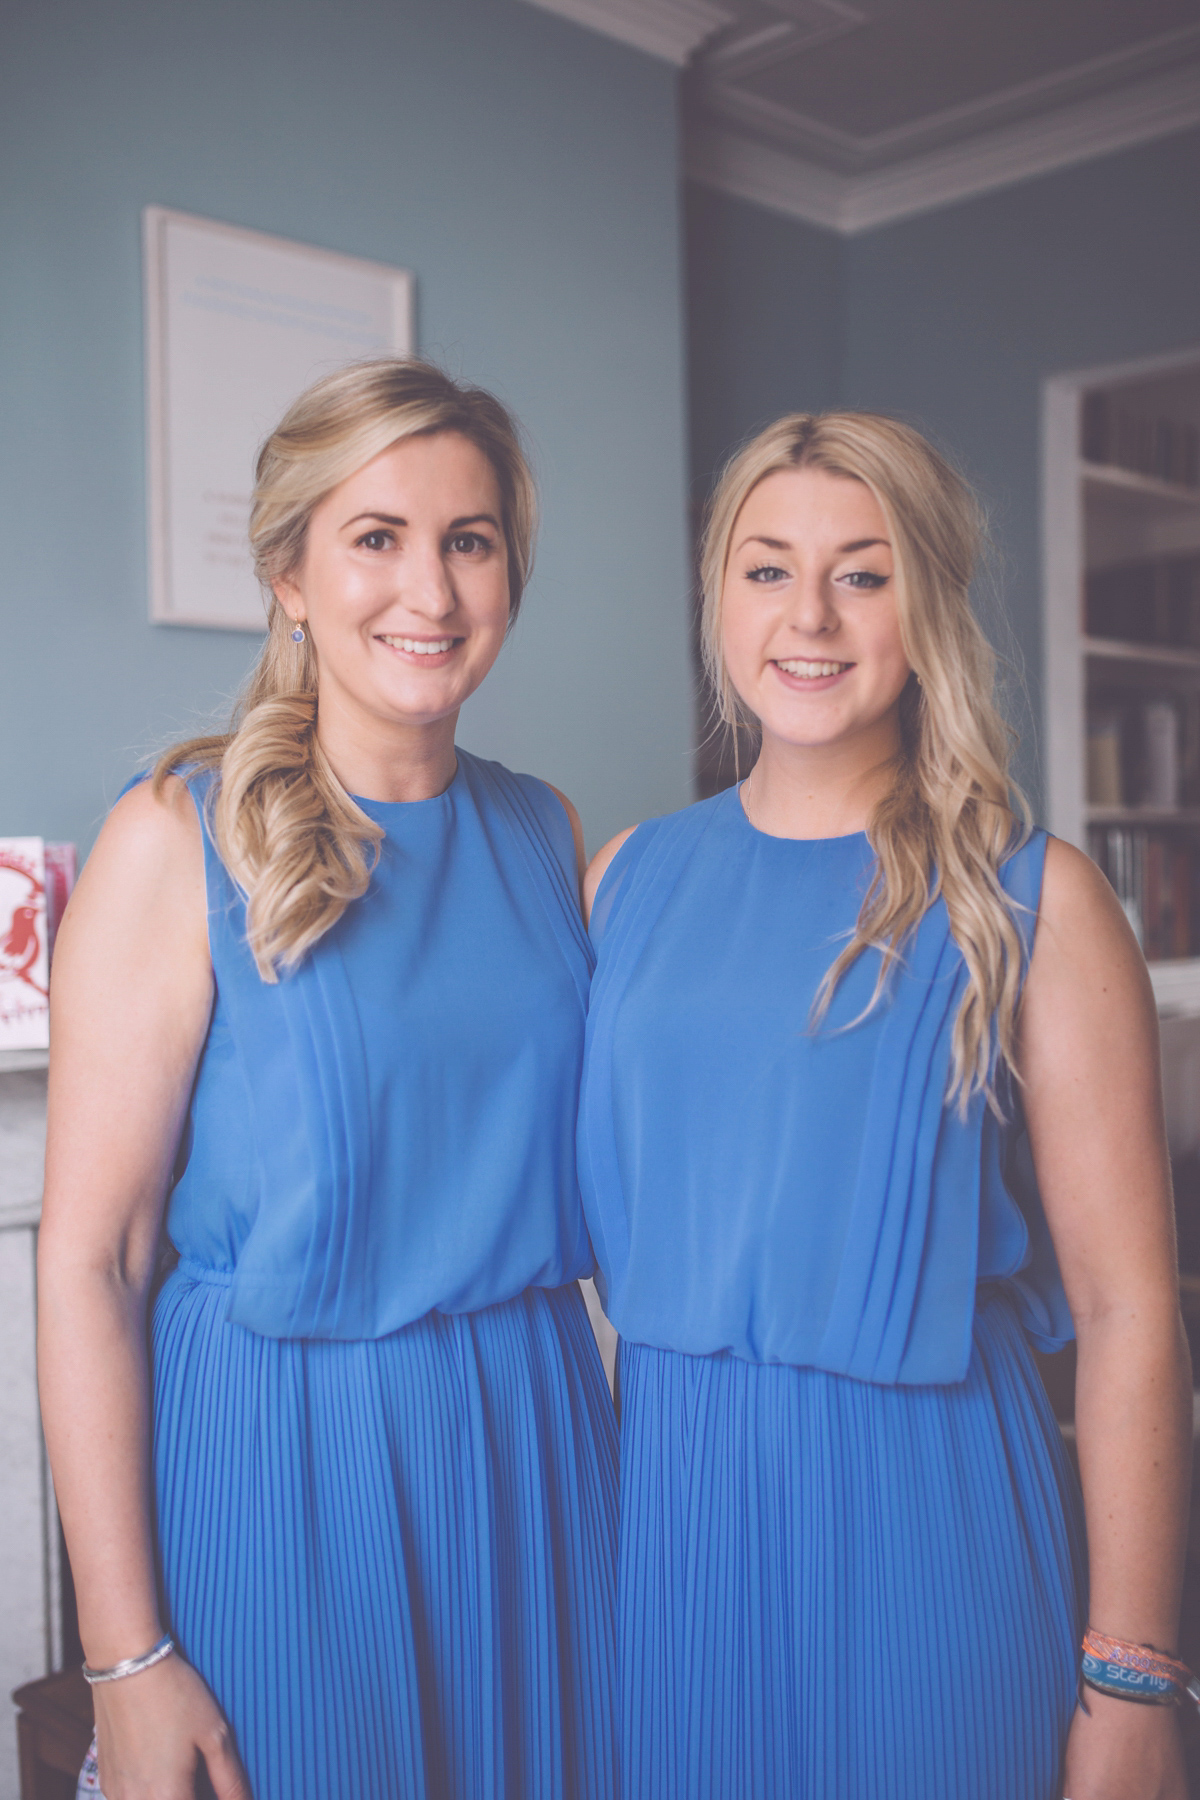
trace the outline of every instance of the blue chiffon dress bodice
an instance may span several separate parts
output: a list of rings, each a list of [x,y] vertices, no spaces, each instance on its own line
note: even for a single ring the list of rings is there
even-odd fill
[[[270,1336],[361,1339],[387,1335],[434,1309],[463,1313],[509,1299],[530,1286],[556,1287],[592,1271],[592,1259],[575,1177],[575,1119],[592,952],[579,915],[573,836],[562,805],[544,784],[459,752],[457,774],[443,795],[413,803],[358,802],[385,833],[369,888],[294,970],[274,985],[261,981],[245,938],[242,898],[205,831],[210,941],[217,992],[168,1213],[168,1234],[188,1265],[230,1274],[230,1320]]]
[[[634,831],[614,858],[596,894],[591,930],[597,948],[578,1135],[581,1184],[608,1314],[621,1335],[622,1457],[620,1628],[625,1800],[937,1799],[1049,1800],[1072,1702],[1082,1566],[1077,1493],[1026,1342],[1054,1350],[1073,1332],[1014,1094],[1003,1126],[977,1095],[963,1112],[949,1104],[954,1019],[968,977],[941,900],[934,902],[875,997],[881,958],[868,950],[845,973],[820,1024],[811,1022],[822,979],[850,935],[877,865],[866,834],[816,841],[774,838],[754,829],[734,789]],[[1028,961],[1036,923],[1047,838],[1037,831],[1000,868]]]
[[[600,951],[589,1022],[588,1073],[580,1130],[580,1170],[611,1320],[628,1339],[702,1355],[726,1349],[752,1361],[810,1365],[875,1381],[915,1383],[961,1379],[967,1371],[977,1282],[1003,1280],[1041,1348],[1060,1348],[1072,1329],[1019,1118],[1002,1127],[977,1095],[964,1116],[944,1104],[951,1077],[952,1029],[966,974],[941,901],[930,908],[902,965],[872,1005],[881,957],[869,950],[845,974],[819,1029],[809,1023],[821,979],[849,936],[876,865],[866,834],[817,841],[775,838],[753,829],[733,789],[675,816],[643,825],[619,850],[597,894],[591,929]],[[1046,834],[1037,832],[1001,869],[1028,950],[1036,917]]]
[[[456,777],[442,796],[409,804],[360,803],[385,833],[369,886],[290,974],[264,983],[245,943],[245,905],[210,836],[205,778],[190,781],[204,835],[214,1006],[182,1138],[166,1225],[180,1258],[158,1293],[153,1318],[155,1520],[165,1621],[229,1718],[256,1800],[615,1800],[616,1431],[611,1399],[577,1280],[593,1267],[574,1169],[574,1130],[591,953],[578,913],[574,841],[563,806],[545,785],[459,751]]]

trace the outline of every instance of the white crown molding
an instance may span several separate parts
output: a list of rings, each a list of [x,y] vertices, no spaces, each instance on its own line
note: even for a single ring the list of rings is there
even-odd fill
[[[690,119],[685,152],[686,173],[694,180],[808,223],[851,234],[920,214],[1049,172],[1200,125],[1200,64],[1191,64],[1110,93],[1095,96],[868,173],[843,174],[699,117]]]
[[[714,0],[526,0],[530,4],[682,67],[694,51],[714,32],[731,23],[736,14]]]
[[[791,153],[704,120],[689,122],[685,138],[684,155],[685,174],[693,181],[801,221],[837,231],[846,231],[845,215],[853,178],[805,160]]]
[[[773,22],[727,36],[717,45],[700,58],[710,79],[732,86],[761,70],[774,66],[779,60],[802,54],[819,45],[858,30],[870,23],[866,14],[847,0],[769,0],[774,12],[784,15]]]
[[[1044,75],[870,136],[858,136],[726,82],[718,59],[701,56],[693,103],[726,122],[848,174],[879,168],[1041,113],[1056,112],[1070,104],[1097,96],[1200,59],[1200,25],[1191,25],[1048,75]]]

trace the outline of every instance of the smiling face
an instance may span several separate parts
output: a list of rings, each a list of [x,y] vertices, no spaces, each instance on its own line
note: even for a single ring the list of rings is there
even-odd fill
[[[274,582],[275,594],[289,616],[306,627],[318,660],[322,715],[330,708],[362,725],[373,720],[386,725],[427,726],[452,717],[488,673],[502,645],[509,620],[508,565],[498,482],[490,461],[474,443],[456,432],[401,439],[333,489],[316,506],[309,521],[302,565],[292,576]]]
[[[886,520],[877,500],[863,482],[814,468],[780,470],[764,478],[749,494],[735,522],[721,596],[721,636],[724,659],[734,689],[761,724],[764,738],[800,748],[843,745],[861,738],[864,756],[888,758],[898,745],[898,702],[911,673],[904,651],[894,591],[894,563]]]

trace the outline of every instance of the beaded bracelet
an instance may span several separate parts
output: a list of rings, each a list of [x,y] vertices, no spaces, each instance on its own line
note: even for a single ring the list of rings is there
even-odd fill
[[[1090,1628],[1083,1635],[1081,1681],[1094,1690],[1141,1704],[1168,1705],[1189,1698],[1200,1708],[1200,1681],[1185,1664],[1152,1648],[1109,1637]]]
[[[151,1667],[163,1660],[174,1651],[173,1639],[166,1635],[147,1652],[140,1656],[121,1661],[109,1668],[100,1670],[91,1668],[85,1663],[82,1670],[85,1680],[91,1685],[124,1679]]]

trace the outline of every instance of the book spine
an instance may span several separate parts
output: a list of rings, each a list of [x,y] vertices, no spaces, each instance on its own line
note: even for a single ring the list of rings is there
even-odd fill
[[[1142,803],[1158,810],[1175,810],[1179,805],[1178,714],[1170,700],[1155,700],[1143,705],[1141,712],[1144,774],[1140,798]]]

